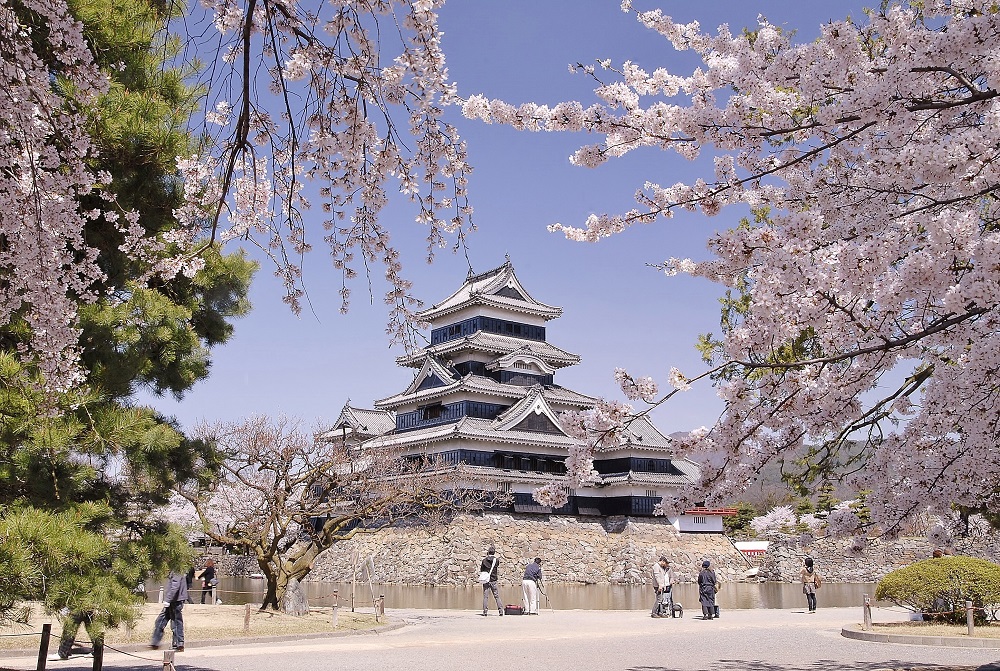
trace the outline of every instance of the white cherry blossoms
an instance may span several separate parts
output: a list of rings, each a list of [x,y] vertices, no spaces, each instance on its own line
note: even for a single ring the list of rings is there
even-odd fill
[[[624,9],[679,50],[693,51],[704,61],[699,69],[678,76],[662,63],[597,64],[618,77],[598,84],[592,102],[513,104],[475,95],[463,106],[467,117],[533,131],[565,132],[579,128],[601,138],[573,155],[575,164],[592,168],[640,147],[656,147],[690,159],[709,153],[715,167],[708,175],[672,185],[643,183],[631,211],[590,216],[582,226],[552,225],[571,240],[596,241],[686,209],[712,217],[731,204],[754,209],[754,219],[709,237],[706,261],[670,260],[661,267],[665,273],[687,272],[740,291],[714,354],[713,380],[727,407],[719,421],[682,450],[701,465],[701,479],[688,495],[696,501],[732,502],[765,464],[809,448],[838,455],[855,466],[840,472],[856,490],[869,490],[870,527],[891,535],[927,510],[944,517],[951,505],[1000,513],[1000,460],[995,459],[1000,407],[1000,229],[1000,61],[997,57],[1000,10],[991,0],[889,4],[861,19],[823,24],[818,39],[798,44],[762,17],[755,30],[734,34],[726,25],[709,34],[696,23],[678,24],[661,12]],[[696,379],[671,374],[670,385],[677,391]],[[844,533],[858,533],[847,518],[832,526]]]
[[[18,344],[21,361],[37,369],[50,391],[68,390],[83,379],[78,360],[77,302],[94,300],[93,286],[105,278],[96,261],[97,251],[89,246],[83,234],[87,222],[101,218],[117,227],[123,236],[123,250],[143,254],[145,242],[135,212],[123,212],[104,189],[111,179],[108,174],[97,174],[90,166],[96,161],[96,148],[86,132],[87,120],[79,109],[108,89],[108,81],[93,61],[80,26],[62,0],[24,0],[18,10],[0,0],[0,75],[6,100],[0,108],[0,225],[4,240],[0,248],[0,270],[4,278],[0,292],[0,319],[5,325],[22,318],[29,328],[26,340]],[[60,75],[76,98],[71,101],[61,96],[53,85],[51,68],[35,53],[34,39],[43,41],[60,68]],[[36,15],[45,24],[44,34],[33,35],[31,27],[21,22],[20,10]],[[79,200],[86,195],[102,205],[83,211]]]
[[[297,312],[304,294],[298,257],[323,243],[342,276],[341,307],[346,312],[351,298],[350,281],[378,264],[383,267],[391,337],[406,342],[420,304],[412,295],[389,226],[379,219],[392,193],[398,191],[413,202],[415,222],[426,228],[426,257],[431,260],[439,248],[462,243],[466,231],[474,228],[467,190],[466,148],[455,128],[444,121],[443,107],[455,101],[455,85],[448,81],[436,11],[444,0],[365,2],[350,0],[316,3],[262,3],[245,0],[203,0],[221,37],[223,56],[208,87],[210,150],[200,161],[214,171],[217,187],[210,188],[199,174],[190,186],[192,208],[207,208],[208,233],[213,239],[248,238],[269,255],[285,285],[285,301]],[[248,66],[269,76],[268,94],[256,92],[257,82],[244,76]],[[217,191],[215,204],[206,194]]]

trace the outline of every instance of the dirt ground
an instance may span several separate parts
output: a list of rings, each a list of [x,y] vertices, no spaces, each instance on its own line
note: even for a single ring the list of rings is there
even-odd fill
[[[894,634],[932,636],[968,637],[966,625],[956,625],[927,622],[894,622],[892,623],[874,623],[874,630]],[[989,638],[1000,638],[1000,623],[994,622],[984,626],[976,626],[974,630],[974,637]]]
[[[340,608],[336,630],[332,625],[332,612],[330,608],[317,609],[302,617],[296,617],[270,611],[258,612],[255,607],[250,610],[249,633],[244,633],[246,607],[241,605],[210,605],[188,604],[182,609],[186,642],[209,640],[236,640],[248,638],[370,629],[378,626],[372,613],[352,613],[349,608]],[[60,619],[56,616],[46,615],[37,604],[32,606],[28,622],[0,626],[0,650],[18,650],[37,649],[42,623],[52,623],[50,650],[54,650],[61,632]],[[163,607],[157,604],[146,604],[137,625],[131,630],[123,628],[108,631],[105,638],[108,645],[149,642],[155,619]],[[89,639],[82,625],[76,638],[78,643],[89,646]],[[170,629],[169,624],[163,639],[167,645],[170,641]]]

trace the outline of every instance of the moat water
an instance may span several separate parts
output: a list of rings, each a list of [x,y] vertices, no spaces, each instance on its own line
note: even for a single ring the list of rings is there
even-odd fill
[[[358,581],[354,589],[354,605],[358,608],[371,608],[373,590],[376,597],[385,595],[385,608],[480,609],[482,601],[482,588],[478,584],[465,587],[441,587],[376,584],[371,588],[367,582]],[[546,609],[631,610],[649,609],[652,605],[653,591],[647,586],[551,584],[544,589],[549,598],[541,597],[541,606]],[[788,609],[806,606],[800,585],[781,583],[726,583],[716,599],[721,608],[746,609]],[[819,607],[861,607],[864,594],[874,595],[875,584],[837,584],[825,583],[817,594]],[[265,590],[265,580],[242,577],[224,577],[220,579],[219,597],[226,604],[260,603]],[[350,583],[308,582],[303,584],[312,606],[328,606],[333,604],[333,594],[336,589],[340,606],[351,607],[352,587]],[[685,583],[674,586],[674,600],[688,609],[699,610],[696,584]],[[508,604],[521,604],[521,588],[519,584],[501,586],[501,599]],[[158,585],[148,584],[149,600],[156,601]],[[196,604],[200,601],[200,590],[194,588],[192,598]]]

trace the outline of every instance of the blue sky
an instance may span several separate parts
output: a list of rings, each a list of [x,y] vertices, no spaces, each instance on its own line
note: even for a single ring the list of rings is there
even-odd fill
[[[632,194],[647,180],[666,185],[711,175],[708,161],[688,162],[671,153],[647,149],[592,170],[570,166],[568,155],[596,138],[583,135],[527,133],[465,120],[454,109],[452,118],[468,143],[473,168],[469,190],[479,230],[469,238],[469,257],[477,273],[495,267],[509,254],[521,280],[537,300],[564,307],[564,316],[548,324],[548,340],[582,357],[582,364],[557,372],[555,382],[589,395],[622,398],[612,376],[616,367],[656,378],[663,388],[671,365],[692,376],[705,369],[694,346],[698,333],[718,332],[720,286],[683,276],[667,277],[646,265],[674,257],[706,258],[705,241],[714,230],[732,227],[745,212],[729,208],[714,218],[685,213],[595,244],[574,243],[545,230],[553,222],[580,226],[590,213],[620,212],[633,205]],[[214,350],[212,373],[182,399],[139,397],[190,428],[199,420],[233,420],[253,414],[292,414],[307,423],[333,421],[346,400],[362,408],[404,389],[414,372],[394,365],[402,350],[387,343],[380,268],[373,267],[371,299],[363,282],[355,283],[351,313],[339,315],[338,276],[332,272],[316,225],[313,231],[315,249],[303,265],[313,311],[296,318],[281,301],[281,286],[267,266],[262,267],[252,289],[253,313],[238,322],[231,342]],[[440,11],[449,71],[463,96],[478,93],[516,103],[528,101],[549,104],[572,99],[593,102],[593,81],[568,72],[568,64],[610,58],[616,66],[629,59],[649,71],[659,66],[686,75],[699,63],[691,53],[675,53],[666,40],[642,27],[613,0],[450,0]],[[728,22],[733,31],[756,24],[758,14],[797,33],[797,40],[814,39],[821,23],[851,15],[861,18],[862,2],[748,1],[662,2],[634,0],[634,9],[659,8],[679,21],[698,20],[706,30]],[[413,211],[401,197],[385,211],[416,294],[429,304],[442,300],[461,284],[468,270],[464,256],[441,250],[432,266],[424,262],[423,226],[413,222]],[[674,432],[711,424],[722,409],[712,387],[702,382],[657,410],[653,417],[662,430]]]

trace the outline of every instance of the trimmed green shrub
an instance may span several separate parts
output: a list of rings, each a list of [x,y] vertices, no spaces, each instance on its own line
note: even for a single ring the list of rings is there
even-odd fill
[[[971,600],[975,609],[975,622],[982,624],[1000,608],[1000,565],[981,559],[966,557],[945,556],[921,561],[889,573],[878,583],[875,593],[876,599],[888,601],[930,615],[932,619],[958,623],[966,622],[965,601]]]

